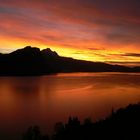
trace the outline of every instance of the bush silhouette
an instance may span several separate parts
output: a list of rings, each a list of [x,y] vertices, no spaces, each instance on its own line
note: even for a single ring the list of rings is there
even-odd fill
[[[85,119],[84,123],[82,125],[80,122],[77,117],[69,117],[68,121],[65,125],[61,122],[56,123],[55,127],[55,131],[51,138],[53,140],[100,140],[104,139],[111,140],[125,140],[129,139],[133,140],[140,139],[140,129],[139,131],[140,123],[140,104],[135,104],[137,105],[130,105],[125,108],[122,108],[115,112],[113,110],[111,115],[105,119],[97,122],[92,122],[90,118]],[[24,135],[23,140],[49,140],[49,139],[48,135],[44,136],[42,136],[39,130],[39,127],[35,126],[37,127],[30,127]]]

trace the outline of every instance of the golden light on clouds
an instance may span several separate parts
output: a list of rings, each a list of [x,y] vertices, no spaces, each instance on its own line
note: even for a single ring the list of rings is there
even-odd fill
[[[10,1],[2,1],[0,4],[0,50],[2,52],[10,52],[16,49],[22,48],[29,45],[35,47],[39,47],[40,49],[49,48],[57,52],[60,56],[72,57],[78,59],[94,61],[98,61],[125,62],[140,62],[140,20],[139,16],[140,10],[139,11],[140,2],[137,0],[130,0],[126,1],[118,0],[117,1],[113,0],[75,0],[69,1],[61,0],[58,2],[57,0],[39,1],[35,0],[25,1],[12,0]]]

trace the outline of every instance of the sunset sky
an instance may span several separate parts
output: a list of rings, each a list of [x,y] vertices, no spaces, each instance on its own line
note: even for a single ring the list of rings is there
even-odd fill
[[[0,0],[0,52],[7,53],[19,48],[22,48],[28,45],[41,48],[39,49],[48,48],[57,51],[59,55],[71,57],[79,59],[94,61],[126,62],[134,62],[139,65],[140,61],[140,0]]]

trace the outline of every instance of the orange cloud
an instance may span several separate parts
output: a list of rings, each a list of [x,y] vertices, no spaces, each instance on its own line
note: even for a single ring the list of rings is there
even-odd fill
[[[15,0],[5,0],[0,3],[0,20],[1,18],[0,27],[0,49],[3,51],[9,51],[29,45],[36,46],[41,48],[50,47],[58,52],[60,55],[73,57],[79,59],[95,61],[140,61],[139,57],[135,55],[132,56],[128,55],[124,55],[132,53],[135,54],[140,50],[140,30],[139,26],[140,22],[140,10],[139,8],[140,4],[139,0],[116,0],[118,1],[112,0],[73,0],[69,1],[61,0],[46,0],[48,1],[40,0],[21,1]]]

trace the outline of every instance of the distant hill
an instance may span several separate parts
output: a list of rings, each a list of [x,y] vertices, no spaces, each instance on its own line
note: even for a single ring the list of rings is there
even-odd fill
[[[140,72],[140,67],[136,67],[130,68],[125,66],[115,65],[108,64],[99,62],[93,62],[81,60],[77,60],[72,58],[58,56],[57,52],[53,51],[49,48],[45,49],[41,51],[40,49],[35,47],[28,46],[22,49],[19,49],[13,52],[8,54],[4,54],[0,53],[0,76],[14,76],[18,75],[22,76],[27,75],[42,75],[54,73],[67,72]]]

